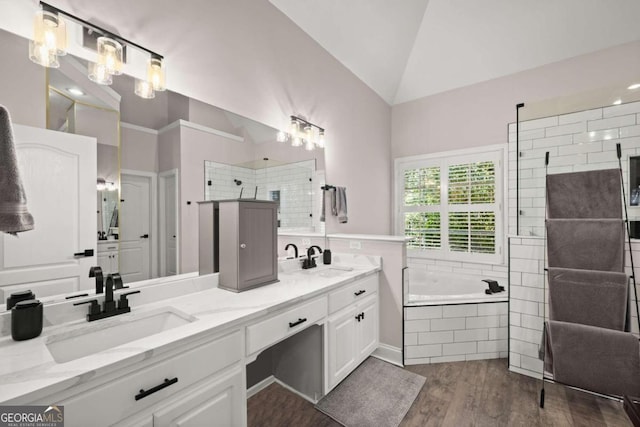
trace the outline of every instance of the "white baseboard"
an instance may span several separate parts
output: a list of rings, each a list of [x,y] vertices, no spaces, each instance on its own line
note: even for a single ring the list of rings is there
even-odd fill
[[[247,399],[248,399],[264,389],[276,381],[274,376],[272,375],[254,385],[248,389],[247,390]]]
[[[318,401],[317,399],[313,399],[306,395],[291,387],[285,383],[276,378],[274,378],[274,382],[280,385],[289,391],[297,395],[311,403],[315,405]]]
[[[372,356],[395,365],[400,367],[404,367],[402,353],[402,349],[385,344],[381,343],[375,351],[373,352]]]

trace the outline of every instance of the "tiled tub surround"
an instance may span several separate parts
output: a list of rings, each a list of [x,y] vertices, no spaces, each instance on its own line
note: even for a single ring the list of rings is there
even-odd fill
[[[541,344],[544,312],[548,313],[548,306],[543,298],[548,297],[543,288],[546,284],[544,273],[544,238],[535,236],[527,237],[523,236],[509,237],[510,278],[509,283],[510,300],[509,313],[510,330],[509,341],[509,370],[537,378],[542,376],[542,361],[538,359],[538,352]],[[634,333],[638,334],[638,323],[633,290],[630,286],[630,298],[631,328]],[[640,262],[640,242],[635,240],[632,243],[634,259],[637,267]],[[625,262],[627,274],[631,274],[628,246],[625,242],[626,261]]]
[[[132,313],[114,317],[114,322],[125,322],[129,316],[143,316],[147,313],[167,307],[198,319],[192,323],[149,336],[111,350],[102,351],[67,363],[56,363],[45,346],[49,336],[70,333],[80,328],[95,327],[99,324],[88,324],[84,318],[86,307],[74,307],[79,309],[72,322],[46,326],[41,336],[27,341],[16,342],[6,335],[0,337],[0,395],[0,401],[6,404],[32,402],[44,396],[60,392],[110,374],[115,368],[122,369],[146,359],[182,348],[185,343],[219,331],[226,331],[286,307],[303,302],[380,271],[381,261],[379,257],[354,255],[343,255],[340,259],[354,269],[334,278],[296,274],[280,273],[280,282],[238,294],[216,288],[217,274],[187,280],[208,281],[208,289],[195,292],[166,300],[141,304],[136,298],[144,299],[145,289],[141,293],[130,297]],[[60,306],[71,306],[72,302],[63,302]],[[0,316],[7,316],[11,313],[2,313]],[[102,325],[111,325],[106,320]],[[48,310],[45,306],[45,319]]]
[[[405,307],[405,336],[404,340],[405,352],[405,365],[484,359],[503,358],[507,357],[507,302],[496,302],[493,303],[416,306]]]
[[[483,293],[487,286],[481,279],[493,279],[506,288],[507,282],[507,268],[503,266],[454,261],[445,261],[422,258],[408,258],[408,267],[405,271],[404,346],[405,364],[414,364],[497,358],[507,357],[507,336],[508,332],[507,315],[507,292],[491,296],[491,301],[487,302],[487,296]],[[474,281],[478,286],[474,293],[479,297],[474,300],[471,295],[460,294],[456,286],[457,278],[464,282]],[[427,294],[437,293],[450,295],[426,295],[427,299],[432,296],[433,301],[410,301],[410,295],[424,291],[418,288],[423,288]],[[425,282],[435,278],[439,282],[437,292],[429,292],[428,287],[434,285]]]
[[[512,234],[544,236],[545,167],[544,162],[545,151],[550,153],[549,174],[611,168],[618,168],[616,144],[620,142],[622,150],[622,165],[625,178],[625,189],[627,200],[629,200],[628,175],[628,157],[640,155],[640,102],[634,102],[521,122],[519,148],[520,230],[516,230],[516,123],[509,124],[509,149],[508,204],[509,208],[508,233]],[[631,207],[629,213],[631,217],[640,216],[639,208]]]

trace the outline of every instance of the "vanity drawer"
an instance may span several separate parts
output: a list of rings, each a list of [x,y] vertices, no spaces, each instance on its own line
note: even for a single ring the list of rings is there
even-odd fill
[[[284,338],[297,332],[313,324],[327,315],[327,301],[326,296],[307,303],[300,305],[268,318],[255,324],[246,327],[247,355],[252,354],[277,342]]]
[[[154,363],[152,359],[133,372],[89,390],[84,390],[76,395],[55,403],[65,406],[65,420],[69,426],[109,425],[134,415],[144,409],[153,405],[202,379],[237,363],[242,358],[242,335],[240,330],[199,346],[173,357]],[[147,393],[141,393],[142,389],[148,392],[157,389],[157,391],[144,396]],[[165,384],[165,379],[170,380],[165,387],[157,387]],[[117,365],[112,368],[117,371]]]
[[[334,313],[351,304],[363,299],[377,291],[378,287],[378,273],[375,274],[343,287],[329,294],[329,313]]]

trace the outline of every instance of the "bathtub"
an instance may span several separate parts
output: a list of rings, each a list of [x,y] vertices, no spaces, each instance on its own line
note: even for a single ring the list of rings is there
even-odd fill
[[[488,295],[484,292],[488,287],[487,283],[482,281],[491,277],[467,275],[408,268],[405,272],[405,302],[403,310],[404,320],[403,360],[406,365],[435,363],[498,358],[506,358],[508,354],[508,296],[506,291]],[[507,287],[507,278],[497,280],[501,286]]]
[[[505,291],[489,295],[484,292],[489,285],[481,279],[491,279],[491,277],[482,277],[453,273],[428,271],[408,268],[405,273],[405,284],[407,288],[405,302],[405,306],[439,305],[450,304],[461,304],[491,302],[503,302],[508,300],[507,279],[499,279],[498,281],[501,286],[505,287]]]

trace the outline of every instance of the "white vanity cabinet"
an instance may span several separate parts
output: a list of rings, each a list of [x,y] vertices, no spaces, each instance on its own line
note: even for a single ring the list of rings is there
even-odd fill
[[[119,244],[117,241],[99,241],[98,244],[97,263],[102,269],[104,275],[117,273],[119,269],[119,254],[118,256]]]
[[[327,324],[327,331],[328,363],[326,375],[327,384],[326,389],[327,393],[337,385],[376,349],[379,341],[378,286],[378,275],[376,274],[351,284],[331,293],[329,297],[329,306],[330,312]]]
[[[246,391],[244,370],[241,364],[244,338],[242,331],[236,331],[218,338],[200,341],[184,348],[178,349],[170,356],[157,356],[118,372],[116,365],[114,373],[104,376],[102,380],[76,386],[63,393],[59,393],[33,403],[46,404],[54,403],[65,406],[65,425],[70,427],[122,425],[151,426],[188,426],[211,425],[242,426],[246,424]],[[202,423],[203,417],[208,417],[213,421]],[[218,420],[230,421],[224,424],[216,424]]]

